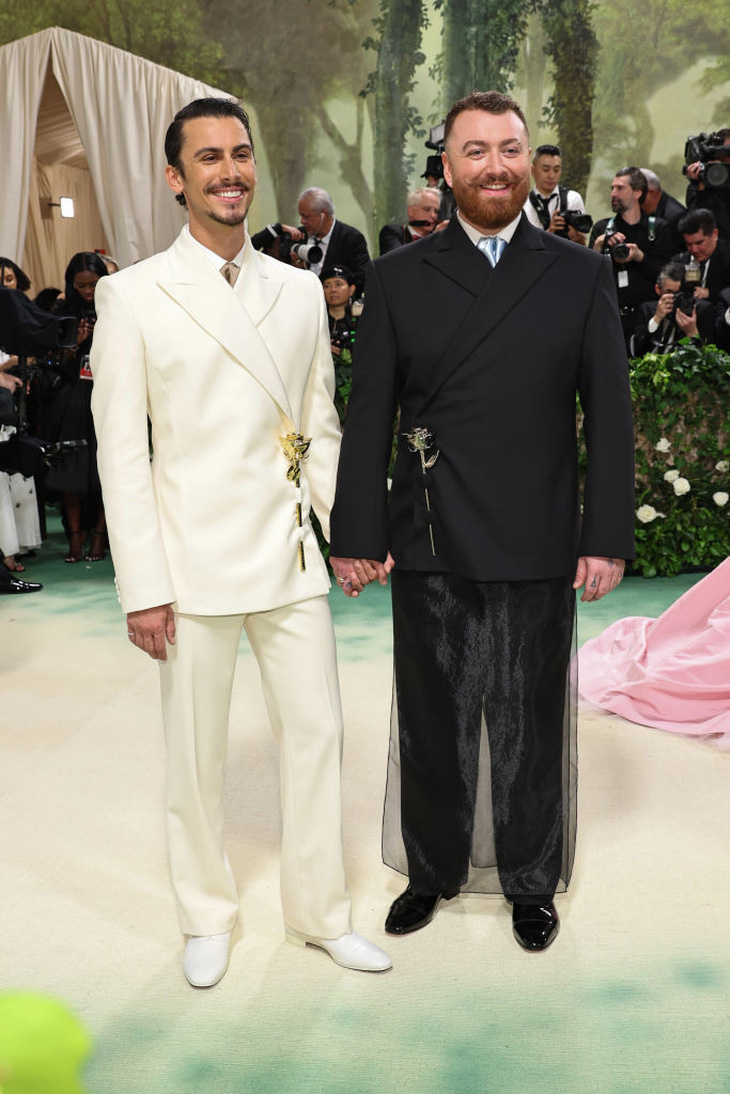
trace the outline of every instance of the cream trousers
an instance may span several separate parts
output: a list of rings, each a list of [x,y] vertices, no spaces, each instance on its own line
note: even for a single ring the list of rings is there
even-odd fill
[[[258,661],[267,711],[279,748],[282,820],[281,895],[285,924],[304,933],[332,940],[351,930],[349,896],[342,862],[340,780],[343,730],[333,626],[325,595],[266,612],[226,616],[177,615],[177,644],[168,648],[168,662],[160,662],[162,707],[167,749],[167,829],[172,880],[182,932],[189,935],[219,934],[232,929],[238,914],[238,900],[235,882],[223,845],[222,793],[231,695],[238,646],[242,627]]]

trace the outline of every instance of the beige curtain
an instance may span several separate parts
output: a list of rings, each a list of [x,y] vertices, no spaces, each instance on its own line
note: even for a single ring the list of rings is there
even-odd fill
[[[37,117],[49,62],[81,142],[95,194],[105,241],[120,265],[128,265],[170,245],[187,218],[175,202],[164,180],[164,133],[176,110],[192,99],[212,95],[228,97],[224,92],[121,50],[63,29],[53,28],[0,48],[0,148],[4,152],[0,177],[0,253],[16,259],[24,253]],[[35,263],[38,250],[49,241],[36,223],[29,243]],[[51,181],[56,186],[56,178],[38,176],[38,188]],[[67,249],[63,238],[52,245],[56,253]],[[50,223],[56,229],[60,221],[57,214]],[[40,270],[55,270],[44,263]],[[89,223],[88,234],[97,230]],[[43,158],[45,167],[55,166]]]
[[[0,148],[2,156],[2,165],[0,169],[0,254],[19,262],[25,239],[37,117],[51,46],[50,31],[11,43],[0,50]]]
[[[107,242],[99,213],[89,170],[65,164],[46,165],[35,160],[31,182],[29,211],[25,250],[21,265],[31,278],[32,284],[30,295],[34,296],[44,287],[55,286],[63,290],[63,273],[70,259],[75,252],[101,250],[113,254]],[[75,215],[73,219],[61,219],[59,209],[48,205],[50,201],[58,201],[61,195],[71,197],[74,202]]]

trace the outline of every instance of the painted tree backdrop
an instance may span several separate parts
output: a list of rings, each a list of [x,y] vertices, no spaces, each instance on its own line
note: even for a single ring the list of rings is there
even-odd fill
[[[687,134],[730,123],[730,8],[724,0],[700,0],[691,5],[675,0],[601,0],[339,0],[279,0],[271,5],[245,0],[4,0],[0,10],[0,45],[55,24],[92,36],[198,78],[241,97],[255,114],[263,171],[263,191],[251,220],[296,219],[296,196],[305,185],[323,185],[333,193],[340,216],[362,227],[372,240],[376,226],[402,215],[407,190],[418,183],[427,152],[423,145],[428,126],[441,120],[450,102],[473,87],[509,89],[525,104],[533,145],[554,140],[564,149],[565,181],[586,193],[594,217],[606,212],[608,179],[619,164],[630,162],[655,168],[669,189],[682,197],[682,151]]]

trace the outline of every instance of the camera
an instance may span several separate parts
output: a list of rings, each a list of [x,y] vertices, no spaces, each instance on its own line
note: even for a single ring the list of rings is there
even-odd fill
[[[333,331],[330,336],[330,341],[332,346],[341,349],[351,349],[355,340],[355,326]]]
[[[720,161],[730,159],[730,148],[717,133],[701,133],[695,136],[688,137],[685,146],[685,164],[681,171],[686,175],[688,166],[693,163],[700,162],[700,171],[696,181],[704,183],[706,187],[713,188],[726,187],[730,185],[730,163]]]
[[[567,228],[572,227],[578,232],[585,234],[589,233],[593,225],[593,219],[589,214],[581,212],[577,210],[569,210],[567,209],[560,214],[563,218]]]
[[[611,242],[612,237],[616,234],[616,229],[613,228],[606,231],[602,251],[605,254],[610,254],[612,258],[618,261],[623,261],[629,258],[630,252],[630,247],[626,242],[622,241]]]
[[[289,249],[290,254],[295,254],[298,259],[308,265],[316,264],[321,261],[323,254],[322,248],[317,242],[309,244],[305,242],[299,243],[292,242]]]
[[[681,290],[675,294],[672,311],[672,318],[675,318],[677,311],[681,311],[685,316],[691,316],[695,306],[694,294],[685,290]]]

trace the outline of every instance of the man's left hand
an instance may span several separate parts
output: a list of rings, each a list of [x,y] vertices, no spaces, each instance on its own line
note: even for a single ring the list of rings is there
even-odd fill
[[[573,588],[578,589],[585,586],[581,599],[582,602],[598,600],[614,589],[621,581],[624,573],[625,561],[621,559],[589,556],[580,556],[578,563]]]

